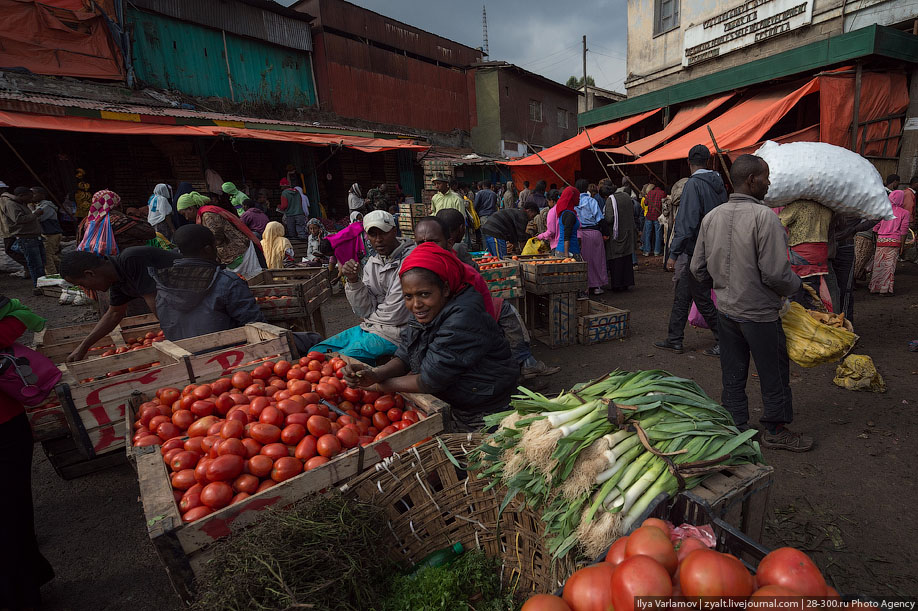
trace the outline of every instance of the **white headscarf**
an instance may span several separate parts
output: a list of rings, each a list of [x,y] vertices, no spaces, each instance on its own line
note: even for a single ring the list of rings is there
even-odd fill
[[[309,215],[309,208],[310,204],[308,198],[301,187],[298,186],[294,189],[300,194],[301,200],[301,205],[304,215]]]
[[[171,214],[172,208],[170,202],[171,190],[168,184],[161,183],[156,185],[151,196],[148,201],[148,223],[154,227],[159,223],[163,222],[167,216]]]
[[[355,182],[355,183],[352,184],[350,189],[350,193],[352,193],[358,197],[362,197],[362,193],[360,189],[359,184]]]

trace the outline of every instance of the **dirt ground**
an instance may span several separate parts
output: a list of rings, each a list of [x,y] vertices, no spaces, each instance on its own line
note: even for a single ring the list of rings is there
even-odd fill
[[[915,469],[918,392],[918,354],[907,352],[907,342],[918,337],[918,267],[906,263],[897,273],[895,298],[869,296],[863,287],[856,292],[856,329],[861,339],[854,352],[871,356],[890,387],[886,394],[854,393],[833,385],[834,365],[807,370],[791,365],[797,429],[816,437],[819,446],[807,455],[765,450],[766,461],[777,470],[768,505],[765,546],[795,545],[812,554],[839,592],[879,595],[918,595],[918,569],[912,545],[918,540],[918,527],[906,509],[918,505]],[[58,577],[43,589],[46,609],[101,610],[126,609],[137,611],[178,609],[181,605],[146,535],[136,478],[128,464],[66,482],[57,476],[37,445],[33,465],[35,519],[41,548],[55,569]],[[550,378],[545,393],[554,392],[613,370],[661,368],[695,380],[716,399],[721,391],[719,362],[700,353],[714,343],[708,331],[687,329],[685,354],[677,355],[653,348],[652,342],[664,336],[672,299],[671,276],[660,268],[660,259],[642,259],[636,287],[626,294],[605,294],[598,299],[631,312],[631,336],[612,343],[552,349],[535,342],[535,356],[564,369]],[[56,327],[94,318],[91,308],[58,305],[48,297],[30,297],[26,281],[1,275],[0,293],[21,298]],[[351,326],[355,321],[342,294],[334,296],[324,309],[330,334]],[[761,402],[755,377],[748,384],[753,422],[761,414]]]

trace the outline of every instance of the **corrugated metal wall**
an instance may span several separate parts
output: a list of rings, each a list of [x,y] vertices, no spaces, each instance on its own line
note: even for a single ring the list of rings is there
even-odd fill
[[[315,105],[316,95],[312,74],[310,53],[278,46],[226,33],[226,43],[232,80],[231,93],[221,31],[137,10],[129,6],[126,10],[126,20],[132,32],[133,61],[138,78],[154,87],[178,90],[191,96],[232,98],[236,101],[298,107]]]

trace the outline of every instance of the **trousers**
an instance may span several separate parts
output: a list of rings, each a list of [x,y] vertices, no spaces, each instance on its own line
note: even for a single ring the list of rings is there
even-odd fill
[[[33,287],[37,285],[37,279],[45,275],[45,267],[46,257],[44,245],[42,241],[39,237],[20,237],[17,241],[17,248],[19,248],[26,261],[27,268],[32,279]]]
[[[851,244],[841,244],[837,246],[835,258],[829,260],[829,272],[830,284],[829,289],[832,296],[834,313],[843,312],[848,320],[853,321],[854,316],[853,291],[855,260],[855,245]],[[834,286],[831,284],[834,279]]]
[[[306,228],[307,223],[307,219],[305,215],[301,214],[300,215],[286,216],[284,218],[284,222],[286,229],[287,237],[291,238],[308,239],[308,232]]]
[[[663,228],[659,221],[655,220],[653,221],[645,219],[643,230],[643,252],[646,256],[650,253],[652,247],[655,256],[660,256],[663,252]]]
[[[720,332],[719,342],[721,353],[722,383],[722,404],[731,414],[737,426],[746,425],[749,419],[748,400],[746,393],[750,354],[754,360],[759,378],[763,405],[763,414],[759,421],[767,427],[790,423],[793,419],[792,394],[789,384],[789,362],[784,331],[780,319],[772,322],[738,322],[719,314],[718,321]]]
[[[58,274],[60,268],[61,252],[61,242],[62,234],[46,234],[42,236],[45,242],[46,259],[45,270],[48,275]]]
[[[694,278],[689,268],[690,256],[683,254],[677,258],[674,275],[675,289],[674,299],[668,330],[668,341],[680,344],[684,339],[684,331],[693,300],[714,336],[718,341],[718,314],[710,295],[710,288],[706,288]]]

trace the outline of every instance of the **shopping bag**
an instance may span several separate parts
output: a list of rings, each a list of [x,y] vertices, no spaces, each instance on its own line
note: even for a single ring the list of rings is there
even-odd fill
[[[110,217],[106,215],[102,218],[97,220],[89,221],[82,239],[78,245],[77,250],[92,252],[101,255],[112,255],[118,253],[118,248],[114,238]]]
[[[547,253],[548,249],[545,242],[535,237],[531,237],[527,242],[522,251],[522,255],[533,255]]]
[[[709,328],[693,300],[688,318],[688,322],[693,326],[698,328],[707,329]],[[711,297],[716,307],[716,296],[713,288],[711,291]]]

